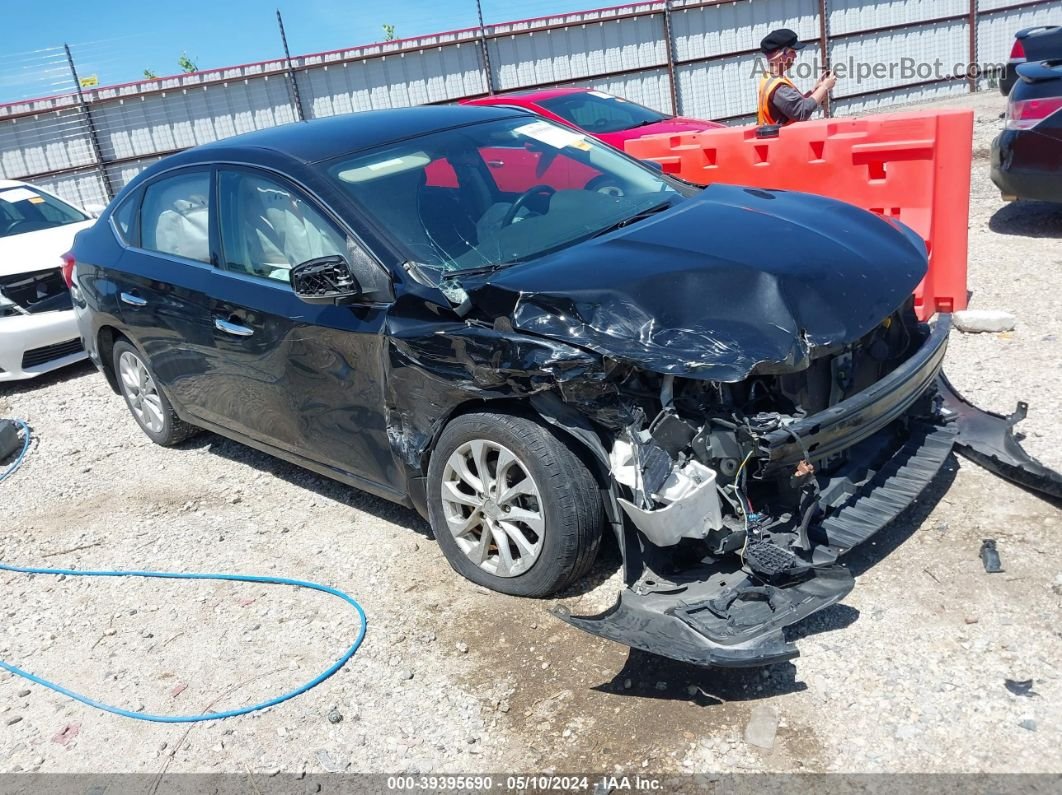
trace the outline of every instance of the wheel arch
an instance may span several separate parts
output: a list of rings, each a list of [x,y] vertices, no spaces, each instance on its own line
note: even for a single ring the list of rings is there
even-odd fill
[[[417,512],[427,519],[427,497],[426,478],[431,457],[445,428],[460,416],[480,412],[487,412],[513,415],[540,422],[557,433],[587,468],[602,490],[611,493],[612,487],[607,454],[599,433],[585,416],[565,404],[555,395],[545,393],[529,398],[499,398],[495,399],[473,398],[457,404],[438,422],[421,456],[419,471],[413,473],[409,481],[410,497]]]
[[[104,325],[98,329],[96,337],[96,348],[100,361],[100,368],[112,390],[117,394],[121,394],[118,384],[113,362],[113,351],[115,344],[119,341],[125,341],[132,345],[132,341],[114,326]]]

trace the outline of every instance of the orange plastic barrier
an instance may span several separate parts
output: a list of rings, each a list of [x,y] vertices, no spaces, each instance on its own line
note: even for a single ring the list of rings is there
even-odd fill
[[[967,262],[973,119],[973,110],[943,110],[797,123],[781,129],[775,138],[757,138],[755,127],[725,128],[697,133],[650,136],[625,142],[628,155],[662,164],[664,172],[698,184],[723,183],[808,192],[835,198],[907,224],[925,239],[929,253],[929,273],[915,292],[916,310],[922,320],[937,312],[949,312],[967,307]]]

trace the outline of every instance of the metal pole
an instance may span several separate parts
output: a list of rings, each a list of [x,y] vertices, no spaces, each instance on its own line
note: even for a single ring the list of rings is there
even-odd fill
[[[99,171],[106,196],[109,202],[115,195],[103,158],[96,126],[90,109],[84,97],[80,82],[68,43],[64,43],[64,49],[68,64],[74,83],[79,103],[80,112],[84,115],[88,129],[91,148]]]
[[[681,115],[680,100],[676,82],[674,42],[671,21],[671,0],[665,0],[663,13],[666,44],[667,64],[672,110],[675,115]]]
[[[305,115],[293,67],[283,21],[280,10],[276,9],[276,15],[285,55],[286,70],[285,70],[293,105],[297,119],[301,121],[305,120]]]
[[[487,91],[488,95],[493,95],[495,91],[494,81],[485,32],[484,21],[481,4],[481,0],[476,0],[476,5],[479,24],[479,38],[484,67],[484,71]]]
[[[970,0],[969,11],[969,45],[968,84],[970,93],[977,92],[977,78],[971,70],[977,63],[977,37],[978,19],[978,0]]]
[[[829,37],[828,14],[827,0],[819,0],[820,39],[819,37],[820,49],[824,68],[830,68],[829,45]],[[823,107],[824,117],[831,118],[830,99],[829,94],[824,98]]]

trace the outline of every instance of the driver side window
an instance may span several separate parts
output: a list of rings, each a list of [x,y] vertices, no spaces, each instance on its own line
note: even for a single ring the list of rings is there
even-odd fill
[[[231,271],[288,283],[290,268],[308,260],[331,255],[347,256],[345,236],[312,205],[284,184],[250,172],[237,170],[219,170],[220,227],[225,269]]]

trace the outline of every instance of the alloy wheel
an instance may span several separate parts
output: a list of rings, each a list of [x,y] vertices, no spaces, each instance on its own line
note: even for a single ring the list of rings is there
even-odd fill
[[[142,426],[153,433],[161,433],[164,428],[164,417],[161,399],[156,384],[142,361],[133,353],[126,351],[119,358],[119,371],[121,387],[133,413]]]
[[[443,471],[441,495],[446,523],[462,552],[482,570],[499,577],[516,577],[530,569],[542,552],[545,523],[539,488],[523,463],[508,449],[494,442],[482,439],[473,439],[461,445],[449,457]]]

